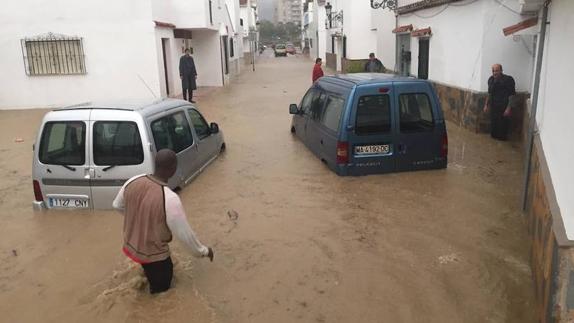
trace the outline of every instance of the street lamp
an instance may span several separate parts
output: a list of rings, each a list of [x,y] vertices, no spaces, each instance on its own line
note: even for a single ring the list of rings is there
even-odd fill
[[[395,0],[370,0],[370,2],[371,8],[375,9],[379,9],[379,8],[383,9],[387,8],[390,10],[396,10],[397,1]]]
[[[329,28],[332,28],[332,21],[331,17],[332,11],[332,6],[328,1],[326,5],[325,4],[326,15],[329,21]]]

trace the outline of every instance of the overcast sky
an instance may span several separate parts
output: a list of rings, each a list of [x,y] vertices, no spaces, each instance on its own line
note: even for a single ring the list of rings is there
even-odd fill
[[[276,0],[259,0],[258,2],[260,7],[259,9],[260,19],[263,20],[272,20],[273,14],[274,9]]]

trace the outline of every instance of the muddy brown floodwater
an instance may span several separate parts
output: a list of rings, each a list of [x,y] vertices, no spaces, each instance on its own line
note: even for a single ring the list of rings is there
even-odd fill
[[[442,170],[359,177],[337,177],[290,134],[289,103],[297,103],[310,84],[312,61],[301,57],[273,58],[268,51],[256,66],[256,73],[247,68],[229,87],[204,90],[197,103],[209,120],[218,122],[225,135],[228,150],[180,194],[191,224],[203,242],[214,247],[216,254],[214,263],[191,257],[177,242],[171,245],[176,263],[174,288],[161,296],[148,295],[141,270],[121,254],[122,216],[112,211],[51,212],[32,212],[31,158],[34,136],[45,110],[0,111],[0,322],[429,322],[534,322],[534,306],[527,231],[519,210],[521,171],[519,149],[507,143],[492,142],[487,135],[471,133],[449,123],[449,168]],[[231,220],[227,211],[237,211],[238,219]]]

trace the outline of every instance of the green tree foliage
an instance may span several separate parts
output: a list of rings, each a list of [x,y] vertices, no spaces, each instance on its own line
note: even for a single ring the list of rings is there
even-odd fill
[[[260,37],[261,41],[266,42],[275,42],[273,43],[282,42],[299,42],[301,37],[300,32],[300,27],[296,24],[289,22],[284,24],[282,23],[274,24],[270,21],[264,20],[259,24]]]

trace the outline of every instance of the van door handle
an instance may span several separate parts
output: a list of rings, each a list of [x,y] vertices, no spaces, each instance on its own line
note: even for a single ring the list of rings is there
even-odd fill
[[[406,145],[402,143],[399,143],[398,146],[398,152],[400,153],[404,153],[402,154],[406,153]]]
[[[86,179],[90,179],[95,178],[95,171],[94,169],[90,167],[86,167],[85,170],[85,174],[84,178]]]
[[[322,146],[323,144],[323,140],[321,138],[320,142]]]

